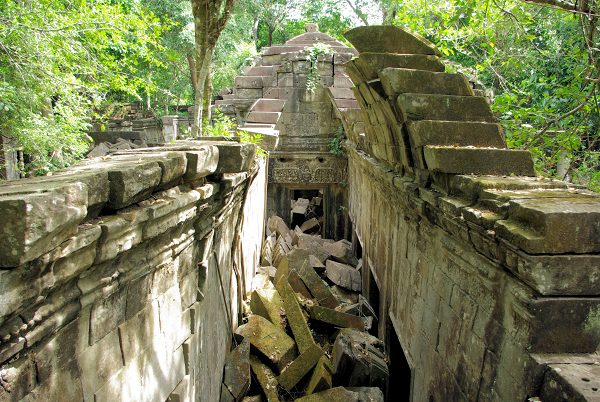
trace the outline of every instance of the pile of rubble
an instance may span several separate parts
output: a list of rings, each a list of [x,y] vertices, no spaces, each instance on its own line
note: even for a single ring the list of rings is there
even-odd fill
[[[105,156],[113,152],[141,148],[145,148],[149,146],[145,141],[141,139],[129,140],[118,137],[114,143],[106,141],[100,143],[94,146],[91,151],[85,156],[89,158],[100,157]]]
[[[303,233],[312,234],[319,234],[323,225],[323,216],[322,197],[312,197],[311,201],[306,198],[299,198],[296,200],[292,200],[291,211],[291,218],[292,226],[298,226]]]
[[[361,261],[354,256],[351,243],[345,240],[335,241],[304,233],[298,226],[292,231],[279,216],[269,218],[266,240],[260,268],[254,280],[247,323],[238,327],[234,337],[235,348],[228,355],[222,384],[221,401],[298,401],[307,402],[356,401],[383,402],[389,374],[382,341],[366,332],[376,324],[377,315],[361,295]]]

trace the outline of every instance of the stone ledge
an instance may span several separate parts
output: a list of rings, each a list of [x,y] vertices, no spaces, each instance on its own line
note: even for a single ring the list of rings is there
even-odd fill
[[[412,54],[441,55],[434,45],[421,36],[406,29],[394,26],[364,26],[349,30],[343,34],[359,53],[368,52],[383,53]]]
[[[474,96],[474,93],[465,75],[404,68],[393,68],[389,67],[379,71],[378,74],[384,89],[388,97],[393,98],[403,93],[441,94],[444,95],[469,96]]]

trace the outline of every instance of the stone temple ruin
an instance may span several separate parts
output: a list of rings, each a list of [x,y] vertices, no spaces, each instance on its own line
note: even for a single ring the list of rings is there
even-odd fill
[[[266,49],[258,64],[237,79],[235,91],[218,106],[237,117],[242,130],[263,134],[269,158],[256,157],[256,145],[206,139],[178,141],[168,144],[110,151],[109,156],[90,159],[50,176],[0,184],[0,370],[0,401],[215,401],[224,400],[381,401],[592,401],[600,399],[600,196],[560,181],[535,177],[529,153],[506,149],[502,133],[487,102],[462,75],[445,73],[438,51],[424,39],[399,27],[359,27],[346,33],[352,50],[312,27],[284,45]],[[332,45],[333,55],[321,56],[314,69],[306,60],[306,49],[321,41]],[[333,156],[328,145],[342,127],[346,137],[343,156]],[[313,71],[320,73],[315,91],[307,91],[305,82]]]

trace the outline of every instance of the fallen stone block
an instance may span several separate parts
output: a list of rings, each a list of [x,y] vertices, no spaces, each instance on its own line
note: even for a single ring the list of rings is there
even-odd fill
[[[291,329],[298,348],[299,352],[302,353],[310,349],[315,343],[312,334],[305,318],[301,307],[292,288],[289,284],[285,277],[281,277],[276,284],[277,290],[281,296],[282,301],[287,319]]]
[[[373,387],[358,387],[352,388],[336,387],[334,388],[309,395],[296,399],[296,402],[336,402],[340,401],[347,402],[384,402],[383,392],[379,388]]]
[[[353,328],[365,331],[365,321],[362,317],[358,317],[354,315],[343,313],[339,311],[320,306],[311,306],[308,308],[311,319],[328,324],[338,327],[345,328]]]
[[[290,270],[289,265],[289,261],[287,257],[281,259],[277,269],[274,280],[274,283],[277,283],[282,277],[287,279],[290,285],[295,292],[299,294],[308,299],[312,299],[312,295],[309,290],[306,286],[303,281],[295,270]]]
[[[339,303],[328,287],[315,271],[312,267],[309,261],[309,253],[305,250],[299,249],[295,249],[288,254],[289,264],[290,271],[296,271],[317,302],[321,305],[332,308],[338,307]]]
[[[245,396],[242,400],[242,402],[262,402],[263,399],[262,399],[261,395],[254,395],[250,396]],[[269,401],[273,400],[274,399],[269,399]]]
[[[299,249],[303,249],[316,256],[320,261],[324,263],[330,255],[328,251],[322,246],[327,243],[332,243],[333,241],[321,238],[313,235],[307,234],[298,235],[298,240],[297,245]]]
[[[456,121],[495,122],[495,118],[486,99],[482,97],[428,94],[405,93],[398,96],[397,103],[403,117],[403,121],[410,120],[433,120]]]
[[[215,172],[219,163],[219,148],[215,146],[207,146],[195,150],[186,152],[187,164],[184,179],[190,181],[199,179],[207,176]]]
[[[108,206],[113,209],[121,209],[147,198],[157,187],[160,183],[162,175],[162,170],[157,162],[151,162],[135,163],[128,162],[124,164],[117,164],[108,172],[110,187]]]
[[[289,234],[290,230],[289,228],[282,218],[276,215],[272,215],[268,220],[267,225],[269,230],[273,233],[277,233],[278,236],[284,236]]]
[[[306,389],[306,394],[308,395],[331,388],[332,386],[332,381],[333,369],[331,361],[323,354],[319,360],[313,372],[308,385]]]
[[[235,173],[248,171],[256,153],[256,145],[252,144],[242,144],[231,142],[220,142],[215,144],[219,150],[219,159],[218,166],[214,172],[218,174],[225,173]]]
[[[326,275],[331,281],[337,285],[349,290],[360,292],[362,288],[362,280],[360,272],[355,268],[349,265],[329,260],[326,263]]]
[[[284,304],[277,290],[263,289],[259,289],[252,292],[250,303],[250,308],[253,314],[259,315],[265,318],[282,329],[285,329],[286,325],[283,316],[285,312],[284,308]]]
[[[379,72],[381,83],[388,97],[393,99],[401,93],[424,93],[467,96],[475,96],[467,78],[461,74],[457,74],[400,68],[387,68]]]
[[[330,254],[330,258],[338,262],[349,265],[356,266],[358,261],[353,252],[352,247],[352,243],[346,240],[341,240],[336,242],[330,243],[325,243],[323,246],[326,251]]]
[[[379,78],[378,72],[390,67],[442,72],[445,70],[445,67],[439,58],[433,55],[407,54],[377,53],[368,52],[362,53],[356,58],[351,61],[362,75],[365,81],[375,80]]]
[[[332,353],[332,361],[334,370],[333,385],[356,386],[374,386],[384,389],[386,385],[389,374],[387,364],[384,359],[383,344],[380,340],[365,332],[358,331],[353,329],[342,329],[335,340]]]
[[[326,267],[316,256],[311,254],[310,256],[309,254],[309,262],[313,269],[319,273],[321,273],[325,272]]]
[[[32,260],[51,250],[70,237],[76,234],[78,225],[86,217],[88,196],[86,186],[81,183],[54,183],[46,184],[40,183],[31,188],[18,185],[14,186],[9,184],[0,187],[0,213],[3,217],[3,223],[0,227],[0,267],[15,267]]]
[[[296,355],[296,346],[293,340],[286,333],[266,319],[257,315],[249,316],[248,323],[237,328],[236,334],[248,339],[252,346],[280,370],[292,361]]]
[[[277,390],[278,384],[276,377],[269,367],[261,362],[257,357],[250,355],[250,363],[251,367],[264,394],[269,402],[279,402],[279,398]]]
[[[319,230],[320,228],[320,224],[317,218],[311,218],[303,223],[300,227],[300,231],[301,229],[303,233],[311,233]]]
[[[359,294],[355,292],[348,290],[336,285],[330,287],[331,291],[340,303],[353,304],[358,303],[358,298]]]
[[[224,372],[221,390],[221,402],[226,401],[240,401],[249,389],[250,385],[250,342],[244,338],[244,341],[229,353],[225,362]]]
[[[278,378],[279,384],[288,391],[291,391],[317,363],[323,354],[322,348],[315,344],[305,351],[282,371]]]
[[[260,290],[263,289],[274,289],[274,287],[268,275],[258,273],[253,277],[252,282],[252,289]]]

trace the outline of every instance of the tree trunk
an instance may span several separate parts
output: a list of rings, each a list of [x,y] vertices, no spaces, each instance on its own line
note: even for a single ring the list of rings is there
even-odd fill
[[[192,53],[188,53],[187,57],[190,74],[191,81],[193,93],[195,94],[197,90],[196,72],[196,68],[195,59]]]
[[[255,46],[255,48],[258,52],[258,34],[259,18],[256,16],[255,15],[253,22],[252,31],[252,35]]]
[[[272,46],[273,42],[273,33],[275,28],[271,28],[269,25],[268,30],[268,46]]]
[[[209,124],[211,119],[211,107],[210,109],[212,94],[212,82],[210,68],[205,80],[204,90],[203,109],[203,127],[205,127]]]

